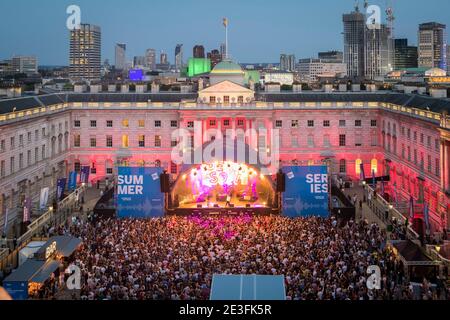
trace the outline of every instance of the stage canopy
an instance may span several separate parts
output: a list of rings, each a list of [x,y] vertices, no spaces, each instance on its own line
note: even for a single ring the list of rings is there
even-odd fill
[[[210,300],[216,301],[244,300],[251,301],[249,300],[262,301],[277,300],[281,301],[286,300],[285,281],[284,276],[247,275],[213,275],[212,286]]]

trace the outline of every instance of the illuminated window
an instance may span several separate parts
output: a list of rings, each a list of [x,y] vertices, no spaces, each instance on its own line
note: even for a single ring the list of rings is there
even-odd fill
[[[161,147],[162,143],[161,140],[161,136],[157,135],[155,137],[155,147]]]
[[[378,163],[377,159],[372,159],[371,162],[371,172],[375,172],[376,175],[378,172]]]
[[[308,166],[314,166],[315,165],[315,161],[313,160],[308,160]]]
[[[345,174],[347,170],[346,169],[346,161],[345,159],[341,159],[339,163],[339,171],[340,173],[344,173]]]
[[[360,175],[361,173],[361,168],[362,160],[360,159],[356,159],[355,164],[355,171],[357,175]]]
[[[138,120],[138,127],[141,128],[145,128],[145,120]]]
[[[122,147],[124,148],[128,148],[129,146],[129,139],[128,135],[123,135],[122,138]]]
[[[139,142],[139,147],[145,147],[145,135],[139,135],[138,142],[139,140],[138,144]]]
[[[216,97],[214,96],[210,96],[210,103],[214,104],[215,102],[216,104]]]
[[[74,137],[74,147],[80,147],[81,143],[81,139],[79,134],[75,134]]]
[[[128,119],[124,119],[123,121],[122,119],[122,125],[124,128],[128,128],[129,126],[129,120]]]

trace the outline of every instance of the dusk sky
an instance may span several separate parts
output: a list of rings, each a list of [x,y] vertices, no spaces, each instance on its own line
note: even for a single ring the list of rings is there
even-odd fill
[[[159,51],[163,50],[169,54],[169,60],[173,63],[174,49],[177,43],[183,43],[185,47],[185,60],[192,55],[192,47],[196,44],[203,44],[208,51],[219,47],[224,38],[223,17],[229,17],[230,55],[238,62],[278,62],[280,53],[294,53],[297,58],[316,56],[318,51],[337,49],[343,50],[342,27],[342,14],[354,9],[355,0],[279,0],[275,1],[259,0],[92,0],[22,0],[4,1],[0,2],[0,59],[8,58],[13,55],[37,55],[40,65],[67,65],[69,46],[66,7],[74,3],[82,8],[82,22],[99,25],[102,29],[102,61],[108,59],[114,64],[114,45],[118,42],[127,43],[127,61],[138,55],[144,55],[145,49],[153,48]],[[450,0],[391,0],[396,14],[395,31],[396,37],[408,37],[413,44],[417,44],[417,31],[419,23],[434,21],[446,24],[450,27]],[[389,0],[371,0],[369,4],[378,4],[384,9]]]

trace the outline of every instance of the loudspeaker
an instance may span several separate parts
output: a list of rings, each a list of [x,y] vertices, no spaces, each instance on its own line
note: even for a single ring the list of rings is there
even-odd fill
[[[276,187],[277,192],[282,192],[282,193],[286,191],[286,175],[280,170],[277,174],[277,189]]]
[[[164,173],[160,175],[160,180],[161,192],[164,193],[170,193],[170,181],[169,174],[165,171]]]

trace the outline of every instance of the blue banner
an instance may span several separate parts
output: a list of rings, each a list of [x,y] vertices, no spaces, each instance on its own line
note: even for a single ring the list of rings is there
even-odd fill
[[[327,166],[307,166],[303,167],[297,166],[292,167],[284,167],[282,172],[286,174],[286,191],[283,195],[283,214],[289,217],[307,217],[312,216],[329,217],[329,181],[328,177]]]
[[[77,183],[77,172],[75,171],[71,171],[69,175],[68,190],[70,191],[74,191],[76,189]]]
[[[57,190],[56,197],[57,201],[61,201],[63,199],[66,183],[67,179],[66,178],[62,178],[57,180]]]
[[[24,281],[20,281],[16,282],[15,281],[13,282],[4,282],[3,286],[4,286],[5,291],[6,290],[13,300],[28,300],[28,282]]]
[[[127,167],[126,167],[118,167],[117,201],[118,215],[121,218],[151,218],[164,216],[164,195],[161,191],[160,180],[160,176],[163,172],[162,168]]]
[[[86,185],[89,181],[90,167],[88,166],[84,166],[81,168],[80,177],[80,183],[86,183]]]

